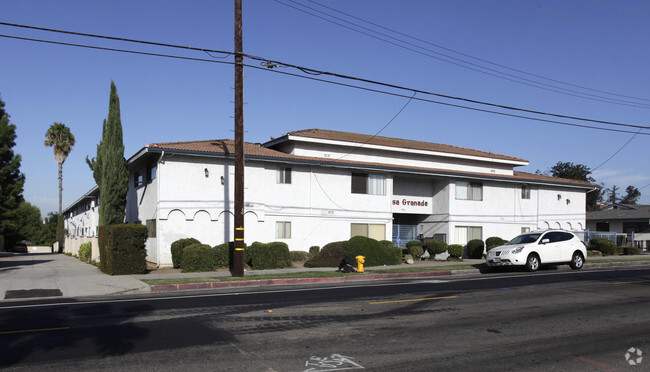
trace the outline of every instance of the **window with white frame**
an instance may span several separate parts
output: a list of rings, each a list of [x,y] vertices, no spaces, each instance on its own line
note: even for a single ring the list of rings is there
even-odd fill
[[[378,174],[352,173],[351,182],[351,192],[358,194],[385,195],[385,176]]]
[[[276,175],[276,183],[281,184],[291,184],[292,182],[292,168],[288,167],[282,167],[277,170]]]
[[[483,187],[482,183],[473,182],[457,181],[456,184],[456,200],[468,200],[483,201]]]
[[[522,185],[521,188],[521,198],[524,199],[530,199],[531,197],[531,191],[529,186],[527,185]]]
[[[463,245],[467,244],[470,240],[477,239],[482,239],[482,227],[472,226],[455,226],[455,244],[459,244]]]
[[[351,223],[351,237],[360,236],[368,237],[377,240],[386,240],[386,226],[383,224],[367,224]]]
[[[285,221],[277,221],[276,224],[276,238],[279,239],[290,239],[291,237],[291,222]]]

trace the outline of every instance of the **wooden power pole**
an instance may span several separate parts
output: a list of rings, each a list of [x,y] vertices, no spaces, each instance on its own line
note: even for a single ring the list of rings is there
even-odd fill
[[[234,225],[235,229],[234,234],[234,248],[232,266],[231,272],[234,277],[244,277],[244,248],[245,250],[244,233],[244,140],[243,107],[243,64],[242,21],[242,0],[235,0],[235,123],[234,127],[235,139],[235,190]]]

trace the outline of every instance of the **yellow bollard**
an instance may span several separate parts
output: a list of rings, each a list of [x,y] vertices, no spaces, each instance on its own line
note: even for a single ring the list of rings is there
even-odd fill
[[[365,262],[365,257],[361,255],[355,257],[357,261],[358,266],[357,268],[357,272],[362,273],[364,272],[364,268],[363,265]]]

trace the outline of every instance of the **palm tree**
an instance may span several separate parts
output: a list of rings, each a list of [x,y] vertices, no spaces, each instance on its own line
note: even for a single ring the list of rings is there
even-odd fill
[[[55,122],[47,131],[45,135],[46,139],[44,145],[48,147],[53,146],[54,148],[54,158],[58,165],[59,195],[59,209],[57,233],[57,240],[59,243],[59,253],[62,252],[64,240],[62,205],[62,166],[75,143],[75,138],[68,127],[61,123]]]

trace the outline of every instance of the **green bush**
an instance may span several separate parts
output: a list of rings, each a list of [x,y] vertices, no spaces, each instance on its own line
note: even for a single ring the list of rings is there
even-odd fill
[[[183,253],[183,249],[188,246],[197,244],[201,244],[201,242],[194,238],[183,238],[185,239],[180,239],[172,243],[171,246],[172,263],[174,268],[180,268],[181,266],[182,257]]]
[[[507,241],[499,237],[490,237],[486,239],[485,243],[486,247],[486,251],[488,251],[493,248],[501,246],[507,243]]]
[[[230,268],[230,262],[231,252],[234,248],[234,242],[230,242],[214,246],[212,249],[212,259],[214,263],[214,269],[223,268]]]
[[[406,248],[411,248],[413,246],[424,246],[424,243],[420,241],[416,240],[412,241],[410,241],[406,243]]]
[[[180,266],[182,272],[201,272],[214,271],[217,267],[213,254],[213,248],[208,245],[198,243],[200,244],[195,244],[184,247]]]
[[[435,239],[431,239],[433,240],[428,240],[426,243],[427,250],[432,257],[438,254],[441,254],[447,251],[447,245],[448,244],[443,241]]]
[[[316,255],[312,256],[309,260],[305,262],[304,267],[338,267],[343,257],[343,244],[346,242],[341,241],[329,243],[322,248]]]
[[[617,255],[618,251],[617,247],[615,243],[609,240],[600,238],[590,239],[588,249],[600,251],[604,256],[613,255]]]
[[[306,261],[309,257],[309,252],[303,251],[290,251],[290,255],[292,263],[293,262],[301,262]]]
[[[463,251],[463,246],[458,244],[452,244],[447,246],[447,249],[451,258],[458,259],[462,259]]]
[[[100,269],[104,272],[110,275],[141,274],[146,271],[146,253],[145,244],[148,233],[146,226],[139,224],[121,224],[119,225],[112,225],[100,226],[99,233],[99,247],[101,260],[100,265]]]
[[[400,264],[402,260],[401,249],[394,247],[387,247],[377,240],[361,236],[355,236],[343,244],[343,255],[339,258],[339,262],[344,257],[355,257],[360,255],[365,257],[365,266],[392,265]]]
[[[468,258],[473,259],[481,259],[483,255],[484,247],[484,242],[480,239],[473,239],[468,242],[467,245]]]
[[[82,244],[81,245],[78,252],[80,261],[89,262],[91,258],[92,252],[92,246],[91,242],[87,242]]]
[[[282,268],[292,267],[290,252],[287,244],[283,242],[273,242],[265,244],[259,242],[255,242],[245,250],[248,252],[248,258],[246,262],[253,270],[260,270]]]
[[[636,247],[623,247],[623,254],[626,255],[637,255],[641,254],[641,249]]]
[[[414,258],[420,258],[424,253],[424,249],[422,245],[411,245],[413,246],[407,248],[407,252]]]
[[[380,240],[379,242],[386,247],[392,248],[390,247],[395,247],[394,243],[392,241],[386,240]]]
[[[319,253],[320,249],[320,247],[318,246],[312,246],[309,248],[309,252],[310,258],[313,257],[314,257]]]

